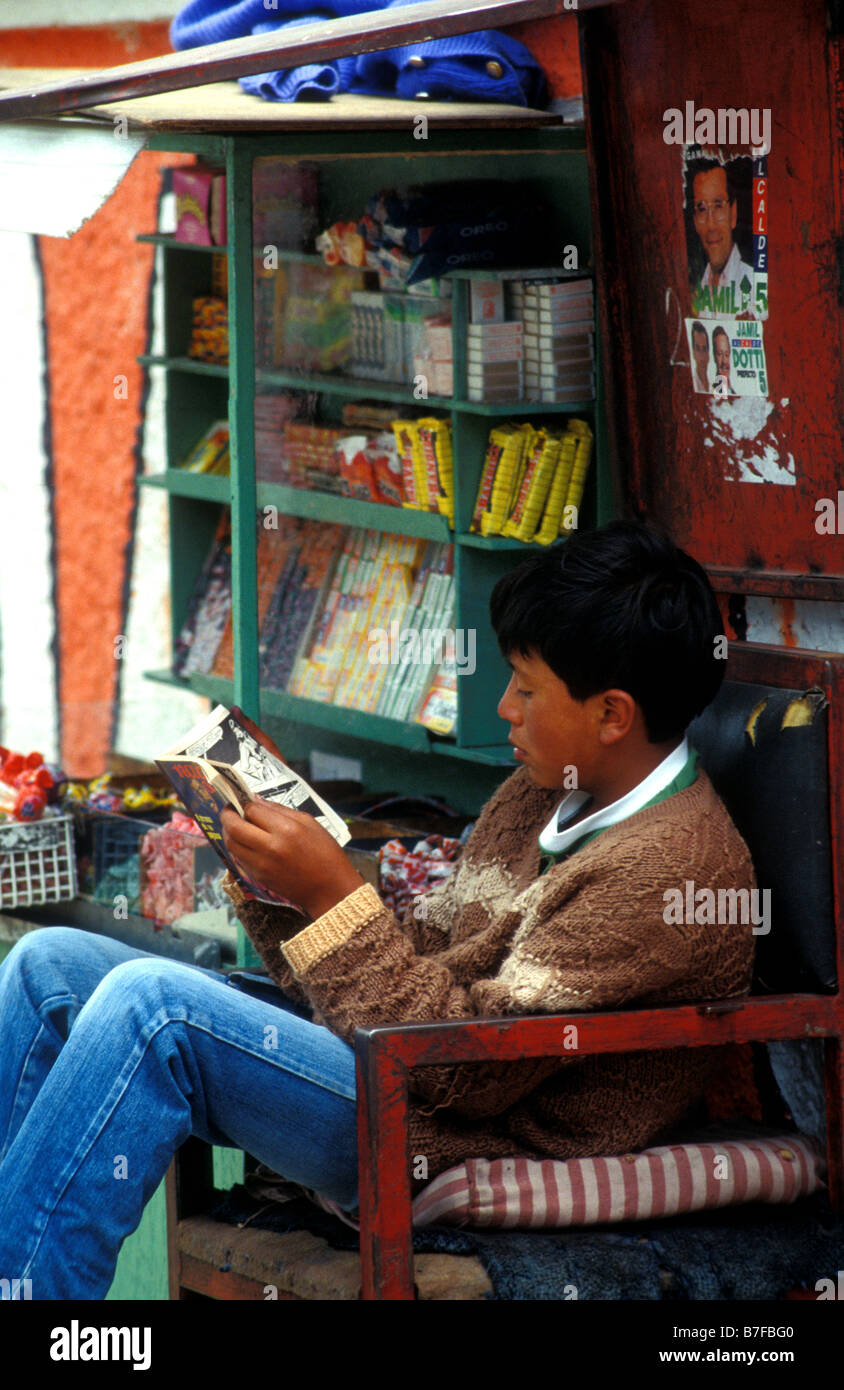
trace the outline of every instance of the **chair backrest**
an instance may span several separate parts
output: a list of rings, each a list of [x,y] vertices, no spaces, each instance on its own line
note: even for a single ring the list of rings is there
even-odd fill
[[[813,684],[823,669],[823,659],[816,654],[760,649],[755,661],[750,647],[734,662],[732,646],[725,682],[714,702],[689,726],[688,737],[750,850],[760,889],[770,888],[771,931],[756,936],[756,990],[780,992],[816,992],[836,989],[836,921],[830,802],[830,685]],[[808,686],[797,683],[808,675]]]

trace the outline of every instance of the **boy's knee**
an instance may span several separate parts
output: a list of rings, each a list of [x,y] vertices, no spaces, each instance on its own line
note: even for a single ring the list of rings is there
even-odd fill
[[[80,952],[85,950],[91,934],[77,928],[56,926],[37,928],[27,933],[15,943],[5,962],[9,969],[30,969],[43,963],[60,965],[65,962],[77,959]]]
[[[97,1007],[108,1006],[122,1012],[129,1010],[149,1017],[163,1009],[174,1018],[185,1018],[186,984],[190,983],[190,970],[180,963],[157,957],[139,957],[121,963],[113,967],[101,982],[92,998]]]

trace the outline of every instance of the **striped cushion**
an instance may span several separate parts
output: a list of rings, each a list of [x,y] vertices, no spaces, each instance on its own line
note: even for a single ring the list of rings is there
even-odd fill
[[[748,1202],[791,1203],[823,1186],[823,1158],[819,1149],[804,1135],[665,1145],[617,1157],[594,1157],[565,1161],[518,1158],[468,1160],[436,1177],[413,1202],[413,1226],[444,1224],[496,1227],[567,1227],[619,1221],[635,1221]]]

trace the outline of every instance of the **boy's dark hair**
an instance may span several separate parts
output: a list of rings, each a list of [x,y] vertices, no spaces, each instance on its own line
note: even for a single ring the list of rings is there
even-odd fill
[[[614,521],[600,529],[581,533],[528,560],[499,579],[492,592],[490,606],[492,624],[505,660],[514,650],[525,656],[538,654],[580,702],[611,687],[626,690],[642,708],[649,741],[656,744],[681,737],[690,721],[712,701],[723,680],[725,661],[716,655],[715,641],[724,631],[715,595],[701,566],[666,536],[650,526],[637,521]]]

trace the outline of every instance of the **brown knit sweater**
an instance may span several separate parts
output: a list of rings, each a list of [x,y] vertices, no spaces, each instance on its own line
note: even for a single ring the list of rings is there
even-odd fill
[[[703,771],[692,786],[618,823],[540,877],[538,835],[560,800],[561,791],[536,788],[526,769],[517,769],[487,801],[453,874],[426,895],[417,896],[398,921],[369,885],[363,885],[313,923],[294,911],[246,900],[231,879],[228,886],[242,922],[271,975],[294,1000],[311,1002],[315,1018],[351,1044],[356,1026],[658,1005],[745,994],[750,988],[753,944],[751,925],[667,925],[663,918],[666,889],[737,888],[756,886],[748,850]],[[689,1049],[458,1065],[412,1071],[409,1157],[426,1156],[429,1178],[466,1158],[524,1154],[565,1158],[640,1150],[677,1123],[701,1097],[722,1049]]]

